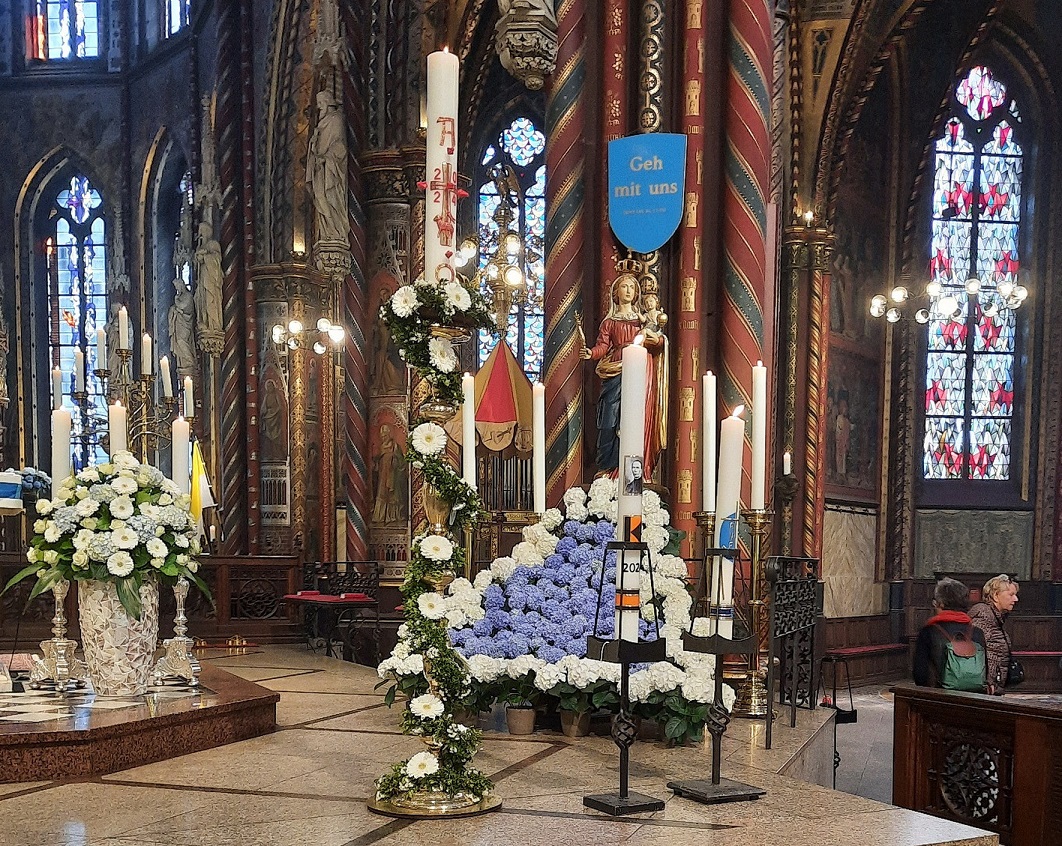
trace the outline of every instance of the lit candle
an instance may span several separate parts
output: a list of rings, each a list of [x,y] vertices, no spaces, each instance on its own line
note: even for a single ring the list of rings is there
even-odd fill
[[[792,455],[790,451],[786,450],[783,455],[783,475],[788,476],[792,474]]]
[[[717,458],[717,390],[716,377],[712,371],[707,371],[702,378],[702,437],[703,445],[702,468],[702,510],[706,512],[714,512],[716,508]]]
[[[96,368],[100,370],[108,370],[108,351],[106,331],[104,328],[98,328],[96,332]]]
[[[57,366],[52,369],[51,376],[52,400],[52,408],[57,409],[62,407],[63,396],[62,385],[62,373],[60,368]]]
[[[53,410],[51,420],[51,433],[52,437],[51,452],[51,466],[53,493],[61,481],[71,476],[71,440],[72,418],[69,411],[61,407]]]
[[[75,392],[82,393],[86,392],[85,377],[85,359],[84,352],[78,348],[74,352],[74,366]]]
[[[425,278],[428,282],[447,281],[453,276],[455,254],[457,152],[459,77],[459,58],[447,50],[430,53],[427,58],[427,120],[425,160],[426,186],[425,223]]]
[[[619,469],[617,511],[617,540],[632,541],[636,529],[640,528],[642,516],[643,459],[648,355],[640,335],[622,351],[619,444]],[[617,552],[616,579],[617,587],[614,638],[634,642],[639,640],[638,624],[640,617],[641,556],[637,551],[622,551]]]
[[[164,396],[167,398],[173,398],[173,392],[170,367],[168,356],[163,356],[160,360],[160,369]]]
[[[195,416],[194,412],[195,406],[194,402],[192,381],[191,377],[185,377],[184,382],[184,416],[187,418],[192,418]]]
[[[476,469],[476,440],[475,417],[475,379],[471,374],[465,373],[462,378],[463,403],[462,408],[462,461],[463,479],[473,490],[477,490]]]
[[[172,458],[172,479],[182,493],[190,493],[190,425],[184,417],[180,416],[173,421],[171,429]]]
[[[110,453],[112,457],[120,451],[128,451],[127,430],[127,409],[123,407],[120,401],[117,401],[109,407],[108,415],[109,425]]]
[[[131,333],[128,312],[124,305],[120,307],[118,315],[119,348],[123,350],[131,350]]]
[[[725,546],[732,548],[736,547],[740,499],[741,476],[743,457],[745,422],[741,415],[745,409],[739,405],[732,415],[722,421],[719,448],[719,466],[716,502],[715,545],[718,549]],[[720,557],[713,564],[710,618],[710,634],[717,634],[730,639],[733,635],[733,600],[734,560]]]
[[[767,390],[767,370],[759,360],[752,370],[752,468],[750,508],[754,510],[763,510],[765,506],[766,460],[766,448],[768,421]]]
[[[532,442],[533,446],[532,459],[534,499],[533,506],[536,513],[542,515],[546,509],[545,434],[545,386],[539,382],[535,382],[532,395],[533,401],[532,407],[533,413]]]
[[[141,375],[150,377],[153,372],[153,363],[152,340],[149,334],[145,333],[142,338],[141,365]]]

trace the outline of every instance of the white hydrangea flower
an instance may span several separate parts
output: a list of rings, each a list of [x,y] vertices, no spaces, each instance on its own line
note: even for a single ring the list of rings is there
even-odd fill
[[[422,751],[412,756],[407,763],[406,768],[406,772],[411,778],[418,779],[431,775],[437,772],[439,768],[439,763],[437,757],[429,751]]]
[[[118,519],[125,520],[133,516],[135,510],[133,501],[126,496],[122,495],[112,500],[109,506],[111,516]]]
[[[398,317],[408,317],[420,304],[416,291],[412,286],[405,285],[398,288],[391,297],[391,308]]]
[[[420,424],[414,428],[411,434],[411,441],[415,450],[423,455],[432,456],[437,455],[445,449],[447,441],[447,436],[445,431],[439,424],[428,421]]]
[[[454,552],[454,545],[447,537],[440,535],[428,535],[421,540],[419,547],[421,554],[430,560],[444,562],[452,559]]]
[[[644,525],[642,539],[647,544],[650,551],[654,556],[660,553],[668,543],[669,539],[669,533],[665,528],[653,525]]]
[[[543,514],[541,524],[546,530],[551,532],[560,527],[563,522],[563,516],[558,508],[549,508]]]
[[[512,575],[518,565],[514,558],[507,556],[503,556],[496,559],[492,564],[490,570],[495,581],[502,583],[506,582]]]
[[[596,499],[617,499],[618,481],[608,476],[600,476],[591,483],[589,491],[589,497]]]
[[[412,699],[409,704],[410,711],[416,716],[423,719],[433,719],[442,715],[446,709],[442,700],[430,693],[426,693]]]
[[[586,501],[587,497],[586,492],[580,487],[574,487],[567,490],[564,494],[562,499],[565,506],[569,507],[573,504],[583,505]]]
[[[577,503],[572,503],[567,506],[566,513],[568,519],[575,520],[581,522],[585,522],[589,516],[589,510],[585,505]]]
[[[522,541],[513,548],[512,556],[518,565],[527,566],[537,566],[543,564],[544,558],[538,550],[535,545],[526,541]]]
[[[491,570],[487,569],[478,572],[473,583],[475,589],[480,592],[484,591],[493,581],[493,576]]]
[[[468,310],[471,306],[472,301],[468,290],[458,282],[453,281],[443,285],[443,291],[449,303],[458,311],[463,312]]]
[[[106,564],[108,572],[119,578],[127,576],[133,571],[133,560],[129,553],[124,551],[119,551],[112,554],[107,560]]]
[[[433,592],[426,592],[419,596],[417,602],[420,613],[426,618],[432,620],[438,620],[444,618],[446,609],[441,595]]]
[[[442,373],[451,373],[457,368],[458,360],[449,340],[444,338],[432,338],[429,342],[429,355],[432,366]]]

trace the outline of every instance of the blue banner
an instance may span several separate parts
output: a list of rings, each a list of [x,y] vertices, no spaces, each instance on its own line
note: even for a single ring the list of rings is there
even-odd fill
[[[686,158],[686,138],[685,134],[648,133],[609,141],[608,147],[609,221],[613,231],[621,243],[633,252],[648,253],[661,248],[676,231],[681,221],[684,205],[684,182]]]

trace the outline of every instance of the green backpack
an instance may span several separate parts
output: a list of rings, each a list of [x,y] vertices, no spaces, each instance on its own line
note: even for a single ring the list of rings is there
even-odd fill
[[[972,626],[967,626],[966,631],[952,636],[942,626],[936,626],[948,641],[945,652],[945,659],[941,674],[941,687],[951,690],[970,692],[985,692],[986,656],[984,647],[972,639]]]

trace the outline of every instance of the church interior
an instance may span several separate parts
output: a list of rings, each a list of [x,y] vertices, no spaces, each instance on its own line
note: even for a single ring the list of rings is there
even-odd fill
[[[0,4],[0,843],[136,846],[136,844],[397,843],[1058,844],[1062,828],[1062,319],[1053,319],[1061,170],[1062,14],[1053,0],[13,0]],[[988,646],[982,694],[912,684],[912,661],[926,620],[994,607],[1005,658]],[[845,758],[860,755],[885,795],[846,788]],[[942,605],[942,578],[962,582],[961,610]],[[998,575],[1013,593],[1009,609],[993,605]]]

